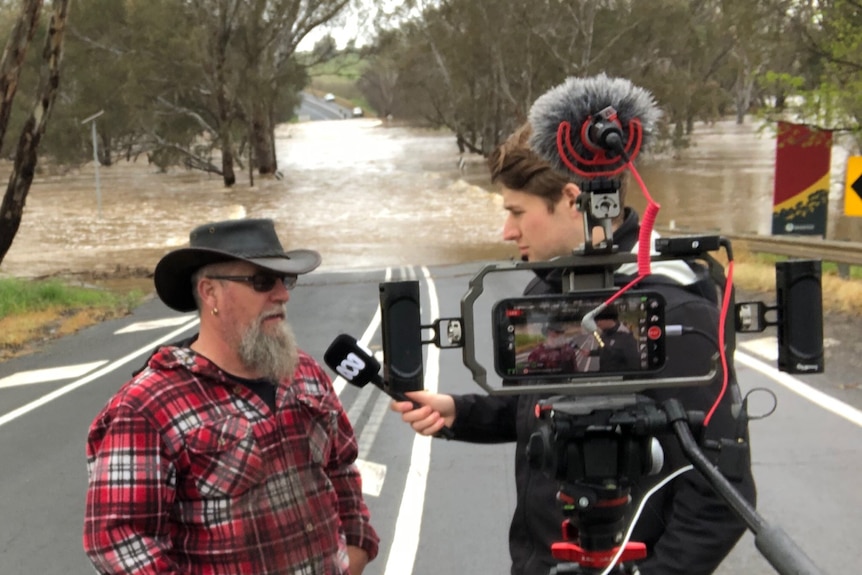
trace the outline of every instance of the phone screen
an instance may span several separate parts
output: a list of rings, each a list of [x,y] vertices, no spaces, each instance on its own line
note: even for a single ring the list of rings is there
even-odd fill
[[[594,317],[597,329],[591,330],[581,324],[585,315],[594,310],[612,295],[615,291],[604,291],[515,298],[506,298],[493,306],[494,360],[497,374],[505,379],[566,379],[595,376],[640,376],[661,370],[665,362],[665,300],[659,293],[639,291],[626,292]]]

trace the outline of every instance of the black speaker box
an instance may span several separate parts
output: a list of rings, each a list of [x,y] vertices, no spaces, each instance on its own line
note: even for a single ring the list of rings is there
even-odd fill
[[[776,283],[778,343],[778,368],[782,371],[790,373],[822,373],[824,369],[822,305],[821,264],[820,260],[791,260],[776,263]]]
[[[398,282],[384,282],[379,285],[382,328],[382,341],[384,357],[384,380],[392,392],[401,393],[424,389],[423,374],[423,363],[419,285],[419,281],[400,281]]]

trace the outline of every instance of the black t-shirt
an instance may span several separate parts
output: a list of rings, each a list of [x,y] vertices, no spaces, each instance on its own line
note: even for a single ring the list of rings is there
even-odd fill
[[[262,399],[274,413],[276,408],[276,385],[270,380],[264,378],[258,379],[246,379],[231,374],[227,374],[230,379],[248,388]]]

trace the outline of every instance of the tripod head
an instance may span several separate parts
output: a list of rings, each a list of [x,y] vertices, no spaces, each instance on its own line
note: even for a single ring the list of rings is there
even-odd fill
[[[552,556],[563,562],[551,571],[552,575],[602,573],[615,561],[628,524],[631,499],[631,486],[644,477],[659,473],[663,464],[663,452],[654,434],[670,431],[668,416],[651,400],[639,395],[615,395],[575,398],[557,397],[540,401],[537,410],[539,428],[531,437],[526,451],[530,465],[561,483],[557,498],[565,518],[562,527],[562,540],[552,545]],[[641,543],[627,542],[618,559],[620,564],[646,558],[646,547]],[[689,417],[695,421],[702,420],[702,414],[693,411]]]

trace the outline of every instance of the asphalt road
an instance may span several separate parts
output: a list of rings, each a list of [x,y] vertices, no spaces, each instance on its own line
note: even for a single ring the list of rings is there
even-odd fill
[[[352,109],[340,105],[335,102],[329,102],[308,93],[302,91],[301,95],[302,99],[295,113],[300,119],[315,121],[322,120],[331,120],[344,119],[352,117]]]
[[[0,517],[0,574],[82,575],[93,572],[80,547],[86,474],[84,447],[87,428],[97,411],[159,343],[186,336],[196,328],[196,317],[171,311],[152,299],[128,317],[100,324],[49,344],[40,352],[0,364]],[[513,446],[480,446],[419,438],[388,410],[388,399],[373,387],[358,389],[336,379],[342,401],[358,433],[369,507],[382,540],[380,556],[366,570],[367,575],[508,574],[507,528],[514,501]],[[763,386],[778,396],[778,411],[766,420],[752,423],[754,467],[759,489],[759,512],[767,522],[782,528],[826,573],[848,573],[862,558],[855,536],[862,528],[862,496],[857,488],[862,458],[862,417],[857,409],[833,401],[799,380],[780,374],[743,345],[737,355],[738,374],[744,391]],[[379,350],[378,283],[384,280],[419,279],[421,286],[423,322],[460,315],[460,301],[479,266],[475,264],[430,268],[394,268],[345,273],[316,273],[303,279],[292,295],[288,313],[303,348],[319,359],[337,334],[348,333]],[[462,363],[460,351],[426,347],[425,387],[453,393],[481,392]],[[755,549],[750,533],[742,540],[718,573],[764,574],[775,572]],[[477,303],[476,317],[486,317],[484,308],[499,297],[519,294],[525,278],[516,274],[494,274],[502,276]],[[478,320],[476,333],[489,333]]]

